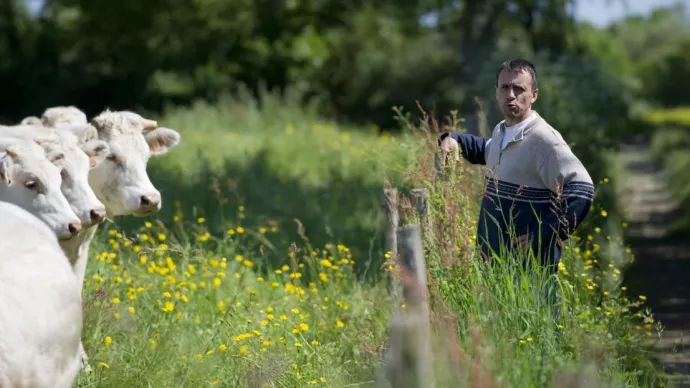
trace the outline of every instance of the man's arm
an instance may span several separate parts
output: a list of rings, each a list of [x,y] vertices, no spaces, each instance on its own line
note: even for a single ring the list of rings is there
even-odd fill
[[[539,173],[543,183],[555,193],[560,195],[560,199],[556,205],[556,212],[547,214],[541,225],[542,239],[549,238],[557,231],[561,240],[566,241],[588,214],[594,198],[594,188],[592,179],[584,166],[565,143],[555,146],[543,160],[539,166]]]
[[[453,131],[453,132],[442,134],[439,138],[438,143],[444,153],[444,157],[450,152],[454,152],[453,148],[457,144],[464,159],[466,159],[469,163],[485,165],[486,163],[486,152],[490,143],[491,138],[487,138]],[[449,142],[448,138],[454,140],[456,144]]]

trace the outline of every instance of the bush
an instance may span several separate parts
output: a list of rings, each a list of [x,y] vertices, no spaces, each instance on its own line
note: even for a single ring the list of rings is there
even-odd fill
[[[687,128],[690,128],[690,107],[676,107],[674,108],[660,109],[651,111],[645,115],[644,120],[649,124],[659,126],[679,126]]]

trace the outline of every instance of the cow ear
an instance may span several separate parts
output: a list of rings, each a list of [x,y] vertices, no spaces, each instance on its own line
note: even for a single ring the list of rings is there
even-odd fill
[[[12,183],[12,178],[10,175],[11,171],[12,157],[15,155],[13,150],[11,148],[7,148],[7,149],[0,151],[0,178],[4,183],[8,185]]]
[[[91,140],[82,144],[80,147],[86,154],[89,158],[90,168],[94,168],[106,158],[109,153],[109,147],[105,141],[99,140]]]
[[[140,120],[144,130],[146,131],[151,130],[158,128],[158,124],[157,121],[148,119],[142,117]]]
[[[159,127],[157,128],[143,133],[149,147],[151,153],[156,156],[164,154],[179,144],[182,136],[176,131],[172,129],[163,127]]]

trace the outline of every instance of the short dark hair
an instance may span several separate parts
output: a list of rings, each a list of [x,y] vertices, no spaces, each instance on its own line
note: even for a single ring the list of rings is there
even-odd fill
[[[536,90],[538,85],[537,72],[535,67],[530,61],[520,58],[504,61],[500,66],[496,75],[496,86],[498,86],[498,81],[500,74],[503,70],[514,72],[526,71],[530,74],[532,81],[532,90]]]

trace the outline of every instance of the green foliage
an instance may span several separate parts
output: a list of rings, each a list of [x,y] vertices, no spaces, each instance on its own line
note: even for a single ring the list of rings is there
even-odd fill
[[[631,57],[634,55],[621,39],[612,39],[612,35],[610,31],[603,30],[587,24],[579,26],[578,34],[584,49],[595,58],[599,58],[608,70],[628,76],[634,75],[636,70],[635,65]]]
[[[643,68],[646,83],[650,85],[649,92],[654,99],[664,106],[677,106],[690,104],[690,100],[682,90],[690,86],[690,76],[688,76],[690,69],[690,35],[686,35],[684,40],[678,45],[674,51],[668,52],[653,62],[645,64]]]
[[[0,73],[0,83],[13,86],[0,93],[0,114],[13,123],[28,115],[37,115],[50,105],[75,104],[92,116],[106,107],[125,108],[158,112],[168,104],[185,105],[200,98],[212,103],[226,93],[237,94],[246,86],[257,97],[263,87],[283,92],[288,87],[303,90],[302,101],[317,100],[321,111],[341,121],[373,122],[383,127],[396,128],[390,106],[412,107],[418,99],[426,107],[436,106],[439,112],[459,108],[464,115],[474,110],[474,96],[492,89],[493,83],[479,83],[476,75],[488,68],[491,73],[506,57],[505,47],[526,48],[528,57],[546,52],[549,61],[565,54],[579,57],[568,42],[578,31],[565,8],[574,1],[518,1],[472,2],[468,6],[452,1],[382,1],[374,3],[355,1],[223,1],[159,0],[142,3],[130,0],[103,5],[81,0],[48,0],[36,19],[27,16],[24,3],[14,0],[0,18],[9,45],[0,45],[0,55],[10,59]],[[422,26],[419,18],[435,14],[436,23]]]
[[[661,7],[654,10],[646,17],[636,15],[628,17],[622,21],[614,24],[608,30],[615,41],[619,42],[626,50],[627,56],[632,63],[637,63],[641,61],[654,61],[665,54],[673,51],[684,38],[683,32],[687,32],[688,23],[682,18],[687,10],[683,4],[679,2],[675,6]]]
[[[664,127],[673,126],[682,127],[690,130],[690,107],[674,107],[676,108],[659,109],[648,112],[644,118],[645,122],[651,125]],[[674,132],[674,138],[679,138],[677,132]]]
[[[50,105],[74,104],[93,115],[106,107],[127,108],[157,112],[168,104],[187,104],[199,98],[212,103],[226,93],[238,94],[245,85],[257,97],[263,87],[282,91],[289,87],[303,90],[302,101],[316,99],[320,110],[342,121],[373,122],[385,127],[395,128],[390,106],[414,106],[416,99],[443,112],[459,107],[463,115],[473,111],[476,94],[491,102],[492,77],[499,62],[516,55],[539,60],[542,75],[549,74],[548,65],[562,66],[562,62],[594,64],[619,81],[621,89],[657,103],[676,103],[684,98],[672,88],[686,81],[687,23],[680,18],[683,8],[660,9],[648,18],[631,17],[604,30],[574,23],[565,9],[570,2],[497,1],[490,6],[478,1],[466,7],[456,2],[411,0],[403,2],[306,1],[274,2],[163,0],[145,2],[127,1],[102,5],[80,0],[49,0],[35,19],[28,14],[23,0],[4,1],[0,18],[0,55],[9,59],[0,66],[0,81],[6,86],[0,94],[0,114],[13,123],[28,115],[36,115]],[[577,82],[584,90],[600,90],[600,81],[586,77]],[[420,16],[434,15],[435,24],[421,25]],[[606,101],[619,105],[620,98]],[[613,98],[608,88],[603,95]],[[597,119],[606,119],[597,111]]]

